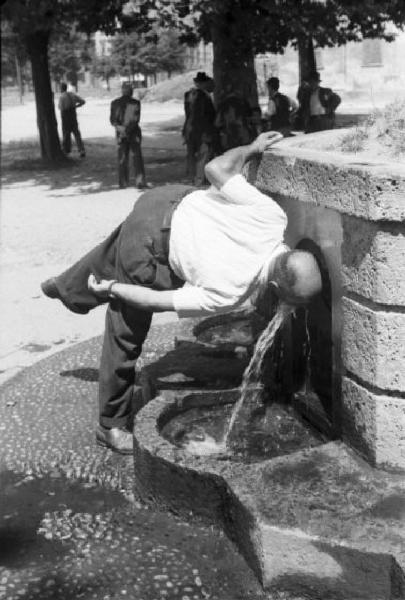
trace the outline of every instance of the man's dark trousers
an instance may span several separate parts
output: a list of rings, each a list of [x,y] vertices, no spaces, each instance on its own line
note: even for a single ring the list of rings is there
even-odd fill
[[[129,155],[132,151],[133,161],[133,165],[135,177],[135,187],[145,187],[145,174],[143,158],[141,148],[141,143],[137,135],[132,136],[121,138],[118,142],[118,165],[119,183],[120,187],[126,187],[129,182]]]
[[[62,146],[65,153],[68,154],[71,152],[71,134],[73,134],[75,138],[77,147],[80,154],[84,154],[85,150],[80,131],[78,125],[77,118],[69,116],[71,115],[66,116],[62,114],[62,133],[63,137]]]
[[[100,424],[108,428],[127,426],[130,418],[135,377],[135,365],[150,327],[152,313],[128,305],[116,299],[104,299],[96,297],[87,287],[88,275],[92,273],[99,279],[116,279],[122,283],[138,284],[158,290],[176,289],[184,283],[175,276],[167,262],[167,249],[163,241],[163,230],[167,225],[167,217],[171,212],[172,203],[180,200],[193,189],[183,185],[171,185],[147,191],[139,198],[127,219],[111,233],[109,237],[57,278],[56,283],[61,299],[71,311],[83,314],[101,304],[109,302],[106,314],[106,321],[99,377],[99,402]]]

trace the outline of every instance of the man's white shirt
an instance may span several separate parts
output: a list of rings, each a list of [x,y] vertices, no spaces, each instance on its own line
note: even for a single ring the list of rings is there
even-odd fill
[[[186,282],[183,287],[173,292],[173,301],[176,312],[182,317],[228,312],[242,306],[256,290],[270,262],[281,248],[288,217],[277,203],[248,183],[242,175],[238,174],[229,179],[220,190],[212,186],[207,190],[197,190],[186,196],[173,214],[170,239],[169,262],[175,273]]]
[[[317,90],[313,91],[310,97],[310,115],[313,116],[317,116],[322,115],[326,113],[325,109],[322,105],[320,101],[319,94],[319,89],[315,89]]]

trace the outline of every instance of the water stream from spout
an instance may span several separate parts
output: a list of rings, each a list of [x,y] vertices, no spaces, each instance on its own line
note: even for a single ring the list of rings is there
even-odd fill
[[[233,409],[230,420],[225,431],[223,438],[219,442],[207,434],[201,440],[191,440],[187,443],[186,448],[191,454],[206,455],[226,453],[228,449],[228,441],[235,425],[238,417],[245,403],[252,399],[252,394],[259,393],[258,384],[263,364],[264,358],[267,352],[273,344],[277,333],[289,315],[294,312],[294,307],[281,303],[275,314],[261,334],[256,344],[253,355],[247,367],[244,372],[242,382],[239,389],[240,391],[239,397]]]
[[[244,373],[240,389],[240,396],[234,407],[229,423],[225,432],[222,444],[226,449],[228,441],[241,409],[248,400],[251,394],[251,388],[258,383],[262,368],[265,355],[273,344],[277,333],[287,318],[294,310],[292,306],[285,304],[280,304],[274,316],[262,333],[257,341],[253,355]]]

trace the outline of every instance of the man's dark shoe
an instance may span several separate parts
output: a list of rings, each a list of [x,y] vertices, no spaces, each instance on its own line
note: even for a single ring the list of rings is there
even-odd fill
[[[115,428],[108,429],[98,424],[96,431],[96,441],[98,445],[108,448],[118,453],[125,455],[133,455],[133,437],[131,432],[124,428],[115,427]]]
[[[46,280],[47,281],[42,282],[40,286],[44,294],[48,297],[52,299],[60,299],[60,295],[58,289],[56,285],[56,281],[55,277],[52,277]]]

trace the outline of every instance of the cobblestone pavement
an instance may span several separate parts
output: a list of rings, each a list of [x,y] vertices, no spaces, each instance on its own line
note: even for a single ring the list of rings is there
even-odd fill
[[[47,358],[26,369],[2,386],[0,408],[1,457],[0,560],[0,597],[8,600],[85,599],[109,600],[123,598],[138,600],[252,600],[266,597],[251,572],[230,542],[219,532],[194,523],[185,523],[173,515],[154,511],[134,502],[132,491],[132,457],[122,457],[96,446],[94,436],[98,366],[101,338],[94,338]],[[170,323],[154,327],[143,354],[143,361],[147,363],[171,348],[176,331],[187,326]]]

